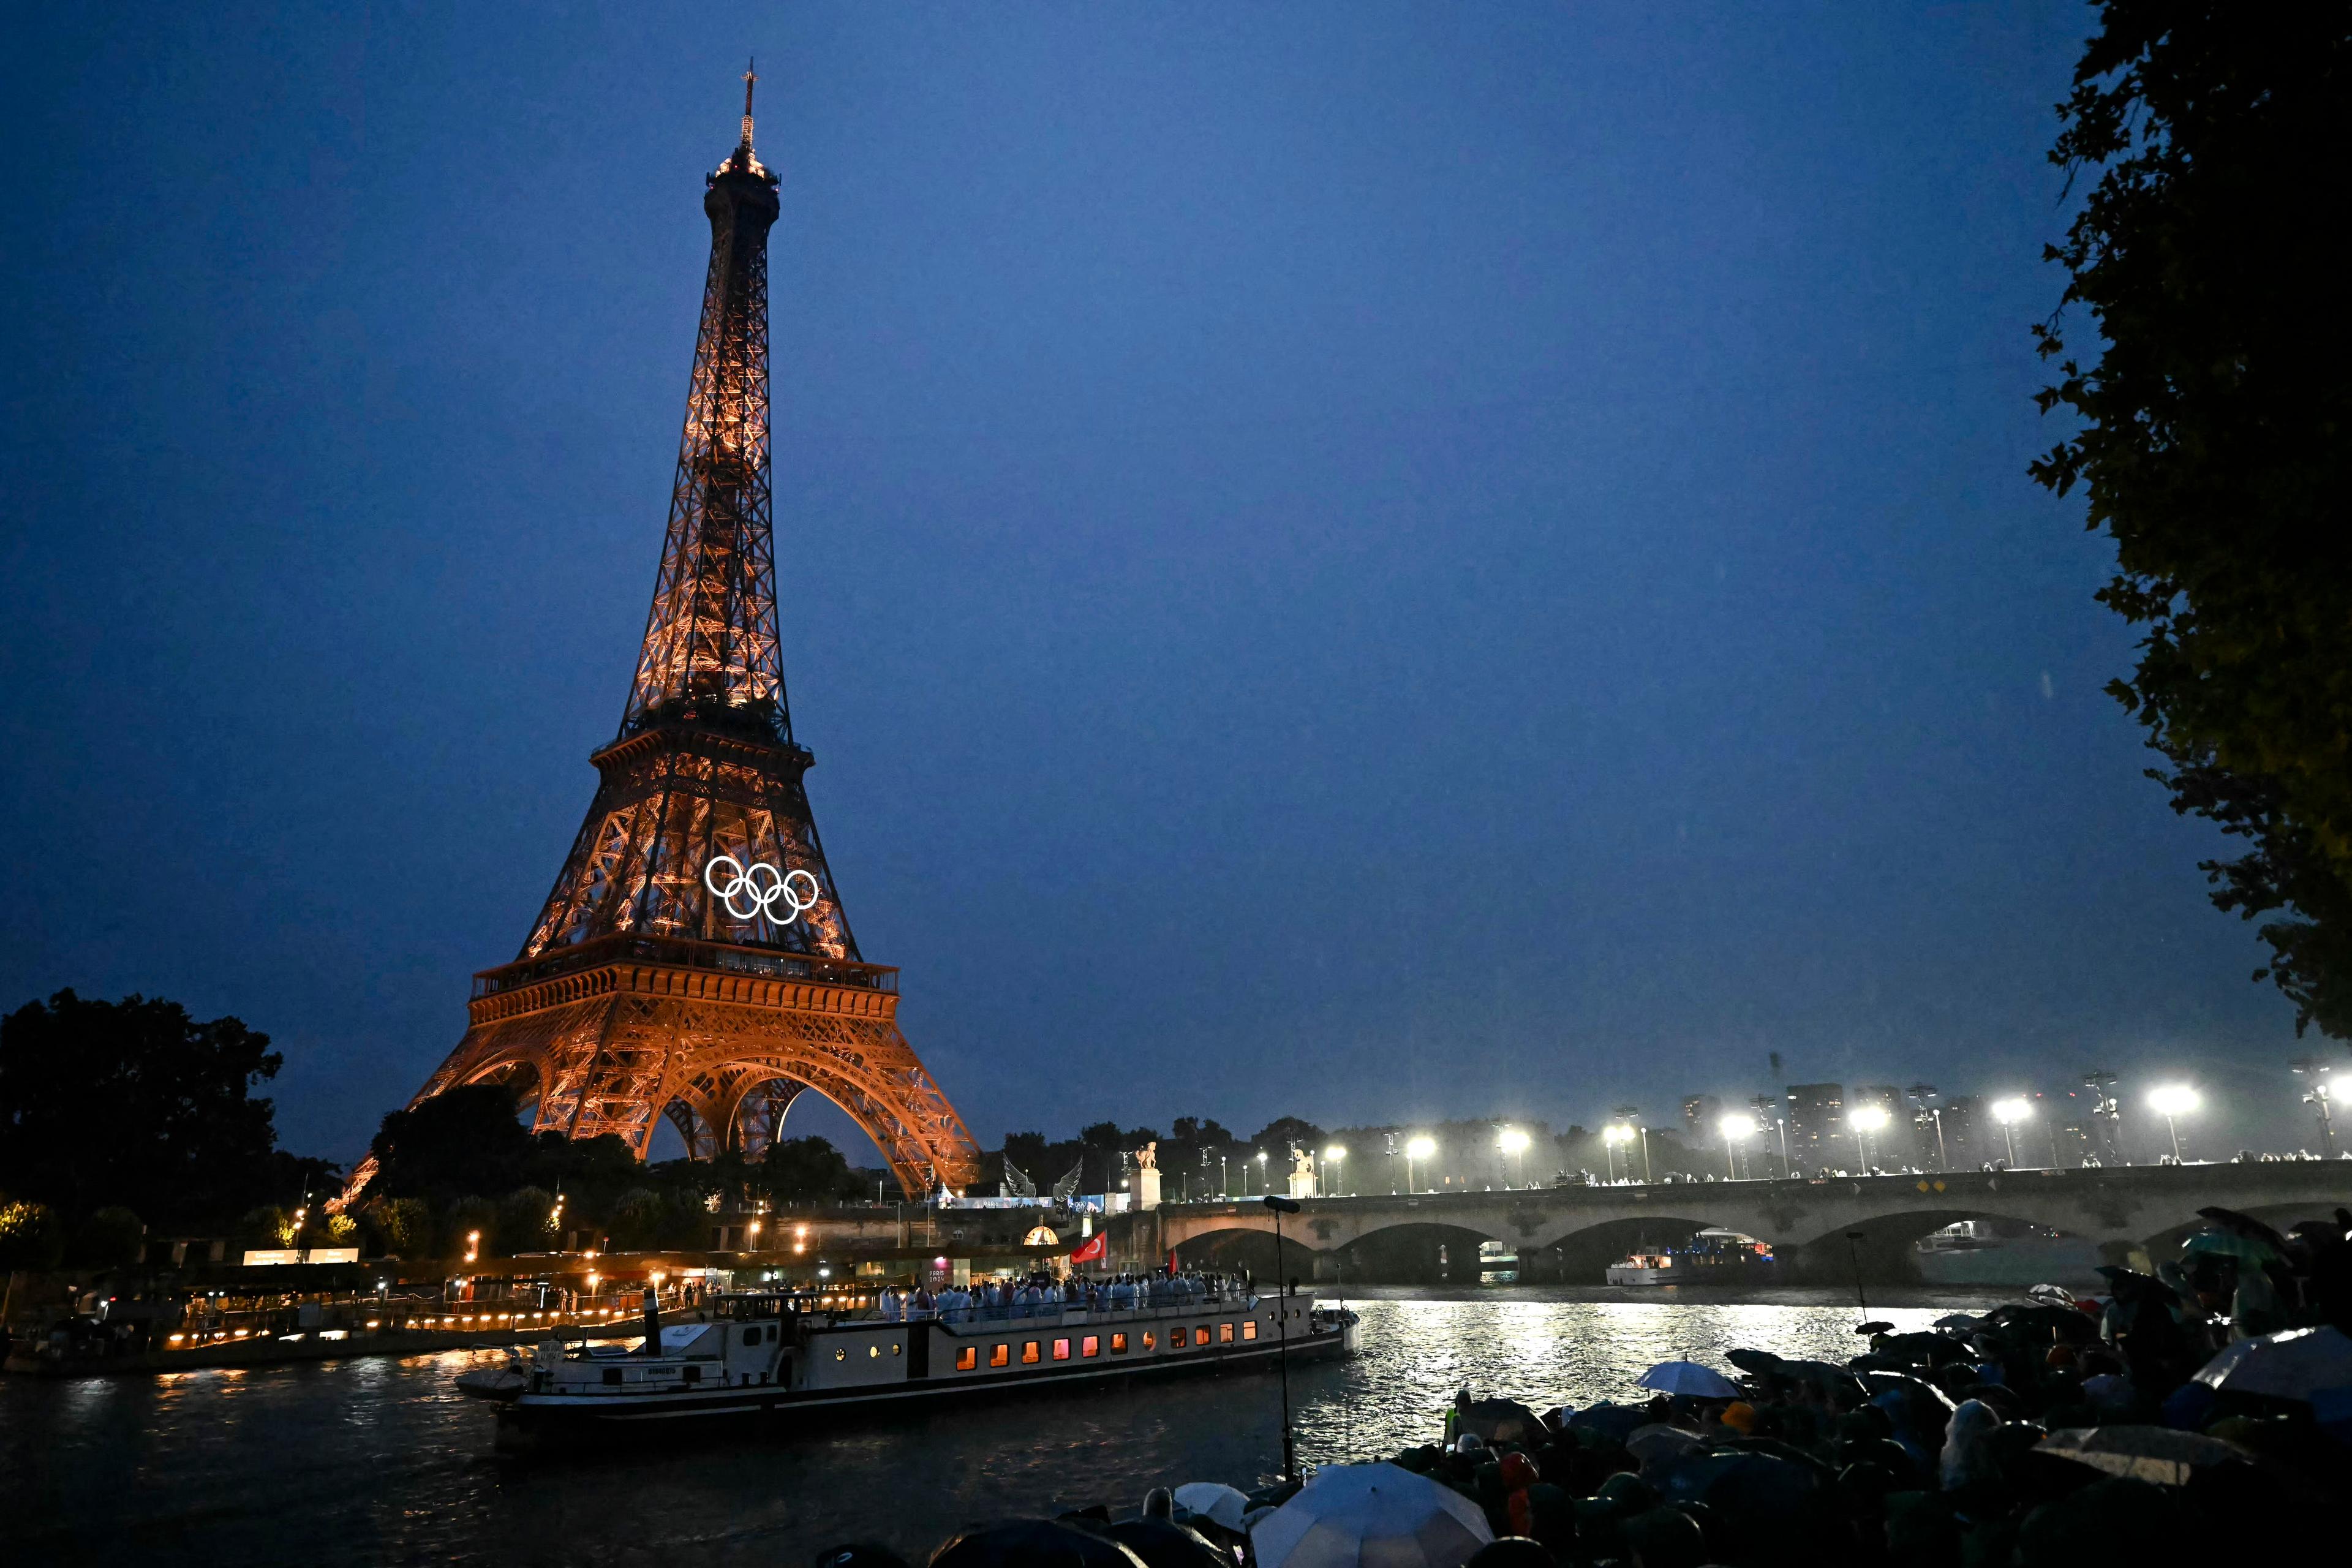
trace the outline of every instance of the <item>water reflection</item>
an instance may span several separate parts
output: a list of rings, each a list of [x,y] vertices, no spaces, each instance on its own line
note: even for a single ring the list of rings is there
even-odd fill
[[[632,1432],[604,1451],[520,1466],[490,1458],[488,1413],[454,1394],[450,1380],[484,1352],[452,1353],[151,1379],[0,1382],[0,1490],[12,1499],[11,1561],[272,1563],[328,1555],[343,1562],[654,1563],[690,1550],[700,1563],[791,1563],[829,1541],[864,1535],[918,1554],[968,1521],[1101,1501],[1128,1508],[1151,1485],[1204,1478],[1252,1485],[1278,1468],[1277,1382],[1271,1373],[1187,1379],[865,1418],[795,1415],[702,1438],[668,1430]],[[1685,1356],[1716,1364],[1738,1344],[1840,1360],[1855,1350],[1853,1305],[1793,1291],[1748,1304],[1595,1298],[1596,1292],[1528,1290],[1431,1299],[1399,1290],[1383,1299],[1349,1298],[1364,1320],[1368,1352],[1355,1362],[1295,1367],[1291,1381],[1303,1460],[1372,1458],[1433,1436],[1459,1384],[1544,1405],[1633,1395],[1632,1380],[1654,1361]],[[1982,1310],[1989,1298],[1917,1298],[1872,1315],[1914,1329],[1957,1307]]]

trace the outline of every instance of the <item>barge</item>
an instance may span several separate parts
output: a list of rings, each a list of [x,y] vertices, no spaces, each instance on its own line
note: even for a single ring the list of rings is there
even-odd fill
[[[746,1291],[719,1297],[705,1322],[656,1325],[635,1348],[546,1339],[529,1352],[510,1349],[505,1365],[474,1369],[457,1379],[461,1391],[495,1405],[500,1447],[520,1447],[563,1430],[595,1430],[617,1424],[897,1404],[993,1391],[1098,1383],[1127,1377],[1234,1366],[1270,1366],[1280,1357],[1341,1357],[1359,1349],[1357,1314],[1300,1294],[1210,1294],[1120,1310],[967,1308],[947,1315],[896,1320],[830,1310],[814,1298],[784,1291]]]

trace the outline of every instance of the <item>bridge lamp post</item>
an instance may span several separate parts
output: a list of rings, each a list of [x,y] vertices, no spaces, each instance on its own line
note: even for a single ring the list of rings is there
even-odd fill
[[[1271,1189],[1267,1174],[1268,1152],[1261,1148],[1256,1153],[1256,1159],[1260,1168],[1259,1172],[1261,1191],[1261,1194],[1271,1194]]]
[[[1882,1105],[1864,1105],[1854,1109],[1849,1119],[1855,1131],[1858,1157],[1863,1173],[1867,1175],[1872,1170],[1866,1139],[1868,1134],[1884,1130],[1890,1121],[1889,1112]]]
[[[1738,1180],[1737,1156],[1738,1140],[1753,1133],[1758,1130],[1752,1117],[1744,1113],[1731,1113],[1721,1117],[1718,1126],[1726,1144],[1729,1179]]]
[[[2196,1090],[2188,1085],[2167,1085],[2151,1091],[2148,1100],[2150,1108],[2165,1117],[2172,1145],[2174,1163],[2184,1163],[2177,1126],[2177,1118],[2198,1110],[2201,1100]]]
[[[1524,1155],[1531,1142],[1528,1133],[1515,1128],[1505,1128],[1498,1134],[1497,1142],[1499,1149],[1513,1159],[1517,1165],[1520,1186],[1524,1186]]]
[[[1407,1161],[1407,1194],[1415,1193],[1414,1165],[1416,1162],[1425,1165],[1436,1152],[1437,1147],[1433,1140],[1426,1136],[1416,1136],[1409,1141],[1405,1147]]]
[[[2002,1125],[2010,1166],[2015,1169],[2017,1163],[2014,1147],[2013,1130],[2015,1123],[2030,1117],[2033,1111],[2030,1103],[2021,1097],[2011,1097],[1996,1102],[1990,1109],[1992,1114]]]
[[[2336,1157],[2336,1150],[2332,1123],[2332,1089],[2328,1074],[2332,1072],[2334,1064],[2318,1058],[2305,1057],[2290,1063],[2294,1073],[2310,1077],[2314,1081],[2311,1089],[2302,1095],[2302,1103],[2316,1107],[2322,1137],[2324,1157],[2332,1160]]]
[[[1343,1187],[1342,1193],[1335,1195],[1346,1195],[1344,1192],[1344,1163],[1348,1152],[1343,1145],[1332,1144],[1324,1151],[1323,1157],[1325,1163],[1338,1168],[1334,1182]]]
[[[1606,1158],[1608,1162],[1611,1183],[1616,1182],[1616,1152],[1618,1145],[1630,1142],[1633,1135],[1633,1130],[1621,1122],[1612,1122],[1604,1127],[1602,1133]]]

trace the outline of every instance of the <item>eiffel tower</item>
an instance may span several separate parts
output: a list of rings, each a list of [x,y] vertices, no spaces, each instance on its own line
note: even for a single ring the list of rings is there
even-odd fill
[[[495,1081],[513,1088],[536,1130],[583,1139],[616,1133],[643,1159],[658,1117],[669,1118],[696,1158],[730,1148],[756,1157],[775,1137],[792,1100],[810,1089],[838,1105],[874,1140],[908,1195],[961,1187],[978,1175],[977,1145],[897,1026],[897,970],[863,962],[818,838],[803,780],[814,757],[793,738],[782,669],[772,519],[766,240],[779,212],[776,180],[752,151],[752,73],[747,69],[740,143],[706,183],[712,245],[662,560],[618,735],[591,756],[601,783],[569,855],[516,961],[476,975],[466,1036],[410,1104],[456,1086]],[[354,1172],[346,1204],[373,1173],[372,1158]]]

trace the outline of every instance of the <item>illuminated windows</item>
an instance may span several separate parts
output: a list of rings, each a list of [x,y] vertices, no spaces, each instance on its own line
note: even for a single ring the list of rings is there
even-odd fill
[[[1231,1322],[1225,1322],[1218,1325],[1218,1341],[1222,1343],[1232,1343],[1234,1340],[1234,1325]]]
[[[1142,1336],[1142,1349],[1148,1352],[1153,1350],[1155,1345],[1155,1337],[1153,1331],[1146,1331]]]
[[[1010,1348],[1008,1344],[999,1343],[992,1347],[989,1364],[992,1367],[1004,1367],[1009,1364]]]
[[[968,1371],[976,1370],[977,1364],[978,1350],[976,1346],[966,1346],[961,1348],[958,1352],[955,1363],[955,1371]]]
[[[1040,1362],[1040,1342],[1024,1342],[1021,1361],[1022,1364],[1034,1364]]]
[[[1111,1337],[1111,1354],[1126,1354],[1129,1349],[1128,1339],[1126,1332],[1114,1332]]]
[[[1053,1342],[1053,1359],[1056,1361],[1066,1361],[1071,1358],[1071,1341],[1066,1338],[1057,1338]]]
[[[1083,1358],[1096,1358],[1099,1353],[1099,1338],[1096,1336],[1085,1336],[1081,1345],[1081,1354]]]
[[[1255,1320],[1244,1321],[1242,1325],[1242,1339],[1245,1341],[1255,1341],[1257,1337],[1257,1325]]]

